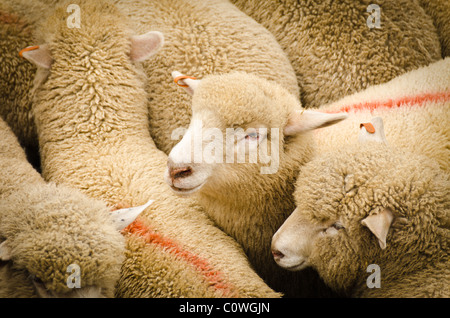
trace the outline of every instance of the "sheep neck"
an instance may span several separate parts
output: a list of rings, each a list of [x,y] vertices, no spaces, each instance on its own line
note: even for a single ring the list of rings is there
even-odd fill
[[[45,184],[40,175],[28,162],[24,152],[19,143],[16,137],[5,122],[0,117],[0,133],[2,137],[0,140],[0,199],[5,198],[16,191],[22,190],[25,184],[31,184],[39,186]]]
[[[148,128],[148,115],[146,94],[136,70],[133,77],[129,74],[129,85],[97,85],[95,89],[82,78],[72,78],[66,86],[61,87],[58,76],[50,76],[36,91],[34,115],[38,133],[42,164],[42,172],[44,179],[69,184],[96,197],[100,197],[112,204],[126,200],[130,205],[133,200],[125,180],[133,180],[133,175],[142,173],[150,162],[143,159],[154,150]],[[93,83],[102,83],[100,78]]]
[[[299,277],[303,275],[302,282],[306,281],[304,275],[300,273],[290,272],[280,268],[274,261],[270,249],[272,237],[276,231],[295,208],[295,204],[292,194],[294,190],[295,180],[302,165],[311,159],[313,152],[309,137],[300,136],[292,139],[285,145],[285,151],[277,173],[270,175],[263,175],[242,171],[233,175],[246,177],[238,181],[234,180],[239,186],[232,188],[218,189],[213,185],[205,185],[197,197],[199,202],[217,225],[225,232],[231,236],[242,246],[250,261],[260,275],[276,290],[281,290],[288,295],[297,295],[296,290],[300,284],[291,283],[301,280]],[[308,273],[312,280],[316,279],[315,273]],[[291,289],[285,287],[291,285]]]

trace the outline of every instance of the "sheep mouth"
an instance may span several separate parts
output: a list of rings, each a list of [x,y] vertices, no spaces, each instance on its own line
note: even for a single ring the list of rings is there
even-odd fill
[[[308,265],[305,260],[304,260],[299,263],[292,265],[285,265],[278,263],[278,265],[287,270],[292,271],[299,271],[304,269],[309,266]]]
[[[173,185],[170,185],[171,189],[176,193],[180,195],[186,196],[198,191],[205,183],[206,182],[203,182],[198,185],[194,187],[190,188],[180,188]]]
[[[286,268],[287,270],[292,271],[299,271],[307,267],[307,265],[305,261],[302,261],[300,264],[294,265]]]

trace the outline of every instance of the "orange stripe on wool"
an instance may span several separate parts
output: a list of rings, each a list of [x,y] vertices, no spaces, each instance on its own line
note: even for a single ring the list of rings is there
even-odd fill
[[[214,288],[221,291],[224,297],[238,297],[237,293],[231,284],[226,282],[221,272],[213,269],[213,267],[209,264],[207,260],[203,259],[197,255],[185,250],[175,242],[168,238],[165,238],[143,224],[140,220],[137,220],[123,230],[126,232],[140,236],[149,244],[155,244],[175,256],[180,258],[193,265],[204,277],[207,282]]]
[[[360,111],[365,111],[369,110],[372,111],[378,108],[394,108],[399,107],[403,105],[412,105],[421,106],[429,102],[450,101],[450,91],[446,91],[448,92],[443,92],[431,94],[432,93],[413,96],[408,96],[396,99],[391,99],[383,101],[367,102],[345,106],[342,107],[338,110],[328,111],[324,110],[324,112],[333,113],[341,112]]]

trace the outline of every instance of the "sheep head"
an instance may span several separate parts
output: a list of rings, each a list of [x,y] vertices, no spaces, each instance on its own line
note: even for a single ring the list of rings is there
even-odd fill
[[[449,176],[439,169],[438,165],[428,158],[403,152],[399,150],[390,149],[383,138],[382,121],[375,119],[372,123],[378,136],[367,136],[368,132],[363,126],[360,137],[361,143],[343,148],[339,152],[321,155],[304,166],[297,180],[294,195],[297,207],[275,234],[272,241],[272,252],[275,260],[280,266],[290,270],[300,270],[310,266],[314,268],[329,286],[336,290],[345,292],[367,278],[367,268],[370,263],[379,265],[385,278],[396,271],[412,271],[427,262],[422,259],[434,255],[441,258],[446,243],[442,243],[449,234],[448,196],[449,190]]]
[[[0,203],[2,213],[0,225],[0,236],[7,239],[0,244],[0,261],[10,261],[13,270],[23,272],[35,289],[36,294],[41,297],[98,297],[113,296],[115,282],[119,279],[121,265],[124,258],[125,246],[124,237],[118,232],[132,222],[152,201],[142,206],[110,212],[106,205],[99,201],[91,199],[71,189],[51,184],[45,187],[26,186],[23,191],[13,193]],[[18,202],[23,209],[17,214]]]
[[[249,183],[257,184],[258,175],[275,175],[280,167],[287,159],[285,148],[291,148],[287,144],[296,137],[308,140],[305,134],[312,130],[334,124],[346,118],[346,114],[328,114],[302,109],[298,100],[277,83],[263,79],[251,74],[239,72],[222,75],[210,75],[201,80],[187,78],[178,72],[173,72],[173,76],[177,81],[192,97],[192,118],[188,130],[173,131],[172,138],[177,139],[183,136],[181,140],[170,152],[165,176],[165,180],[177,194],[186,195],[208,188],[208,193],[221,192],[225,189],[233,189],[233,191],[245,191]],[[296,144],[303,147],[296,157],[298,161],[310,154],[310,144],[304,141]],[[258,177],[265,180],[266,184],[270,178]]]

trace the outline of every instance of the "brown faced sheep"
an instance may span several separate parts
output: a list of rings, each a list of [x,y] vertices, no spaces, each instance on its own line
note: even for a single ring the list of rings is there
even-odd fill
[[[287,54],[297,75],[303,108],[317,107],[365,89],[370,86],[387,82],[404,73],[429,64],[441,58],[439,39],[431,17],[427,15],[417,1],[403,0],[397,1],[383,0],[375,2],[371,0],[311,1],[289,0],[285,1],[271,0],[231,0],[239,8],[271,31]],[[449,12],[442,7],[442,21],[448,20]]]
[[[187,201],[176,197],[164,183],[162,177],[166,166],[167,156],[156,148],[149,134],[148,121],[147,95],[144,89],[145,77],[137,64],[132,61],[136,49],[146,56],[154,54],[163,40],[159,32],[151,32],[142,37],[134,38],[127,24],[126,20],[113,5],[106,1],[70,1],[60,5],[39,30],[40,38],[47,42],[38,49],[23,55],[35,63],[46,67],[38,70],[33,109],[41,149],[43,174],[47,180],[72,186],[91,196],[105,201],[112,205],[121,202],[131,205],[139,205],[151,198],[155,201],[132,226],[126,229],[127,237],[127,251],[116,293],[120,297],[279,297],[253,271],[239,245],[216,227],[194,200]],[[81,28],[67,28],[65,18],[67,4],[77,4],[84,13]],[[41,61],[52,61],[47,65]]]
[[[398,298],[419,297],[450,297],[450,212],[449,208],[450,176],[442,171],[435,162],[426,157],[391,148],[381,143],[372,141],[350,146],[318,157],[304,166],[297,181],[295,193],[297,208],[281,227],[274,236],[272,246],[275,258],[282,267],[292,270],[300,270],[309,266],[315,268],[330,287],[352,297],[394,297]],[[383,134],[380,126],[375,126],[375,134]]]

